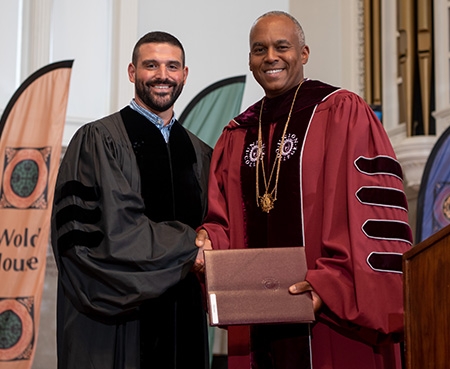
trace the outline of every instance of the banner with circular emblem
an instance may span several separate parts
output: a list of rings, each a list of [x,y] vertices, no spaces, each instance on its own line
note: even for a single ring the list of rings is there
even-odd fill
[[[418,199],[417,212],[417,220],[416,241],[421,242],[444,227],[450,225],[450,126],[440,137],[433,148],[427,161],[422,178]]]
[[[0,368],[5,369],[30,369],[32,365],[38,334],[40,306],[44,282],[46,257],[49,243],[49,232],[54,188],[60,160],[62,139],[65,122],[71,72],[73,60],[50,64],[31,75],[19,88],[12,97],[4,111],[0,121],[0,317]]]

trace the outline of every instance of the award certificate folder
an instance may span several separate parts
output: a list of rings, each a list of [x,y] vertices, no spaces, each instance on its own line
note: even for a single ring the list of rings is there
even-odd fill
[[[291,285],[304,280],[307,269],[304,247],[282,247],[278,248],[266,248],[211,250],[204,250],[205,270],[205,278],[210,326],[217,326],[263,324],[286,323],[309,323],[314,321],[314,315],[312,301],[310,292],[297,295],[290,294],[288,289]]]

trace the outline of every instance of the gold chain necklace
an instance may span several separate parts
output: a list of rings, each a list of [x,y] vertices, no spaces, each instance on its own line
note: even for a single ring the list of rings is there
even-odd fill
[[[262,211],[269,213],[274,207],[274,203],[277,199],[277,190],[279,175],[283,152],[285,137],[290,120],[297,94],[304,80],[302,80],[296,90],[293,99],[285,126],[282,135],[280,146],[276,151],[276,155],[268,181],[267,181],[262,153],[262,122],[261,124],[264,101],[262,101],[260,111],[259,118],[258,141],[258,146],[256,166],[256,198],[257,206],[261,208]],[[262,171],[265,188],[265,192],[261,197],[259,194],[259,162],[261,161]],[[276,173],[274,188],[269,192],[269,187],[273,177],[275,167],[277,168]]]

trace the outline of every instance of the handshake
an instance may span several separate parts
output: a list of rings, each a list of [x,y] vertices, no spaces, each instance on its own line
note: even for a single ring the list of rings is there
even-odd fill
[[[200,229],[198,233],[195,241],[195,245],[198,247],[198,251],[196,259],[193,267],[193,271],[198,272],[204,272],[204,258],[203,251],[206,250],[211,250],[212,248],[211,242],[209,238],[209,236],[206,230],[204,229]]]

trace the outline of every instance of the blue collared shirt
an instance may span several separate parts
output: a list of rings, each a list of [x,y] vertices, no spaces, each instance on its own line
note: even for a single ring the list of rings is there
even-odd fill
[[[170,124],[165,125],[163,120],[157,115],[150,111],[145,109],[136,103],[133,98],[130,103],[130,107],[145,117],[159,129],[164,138],[167,144],[169,140],[170,135],[170,131],[172,127],[176,120],[175,113],[169,123]]]

